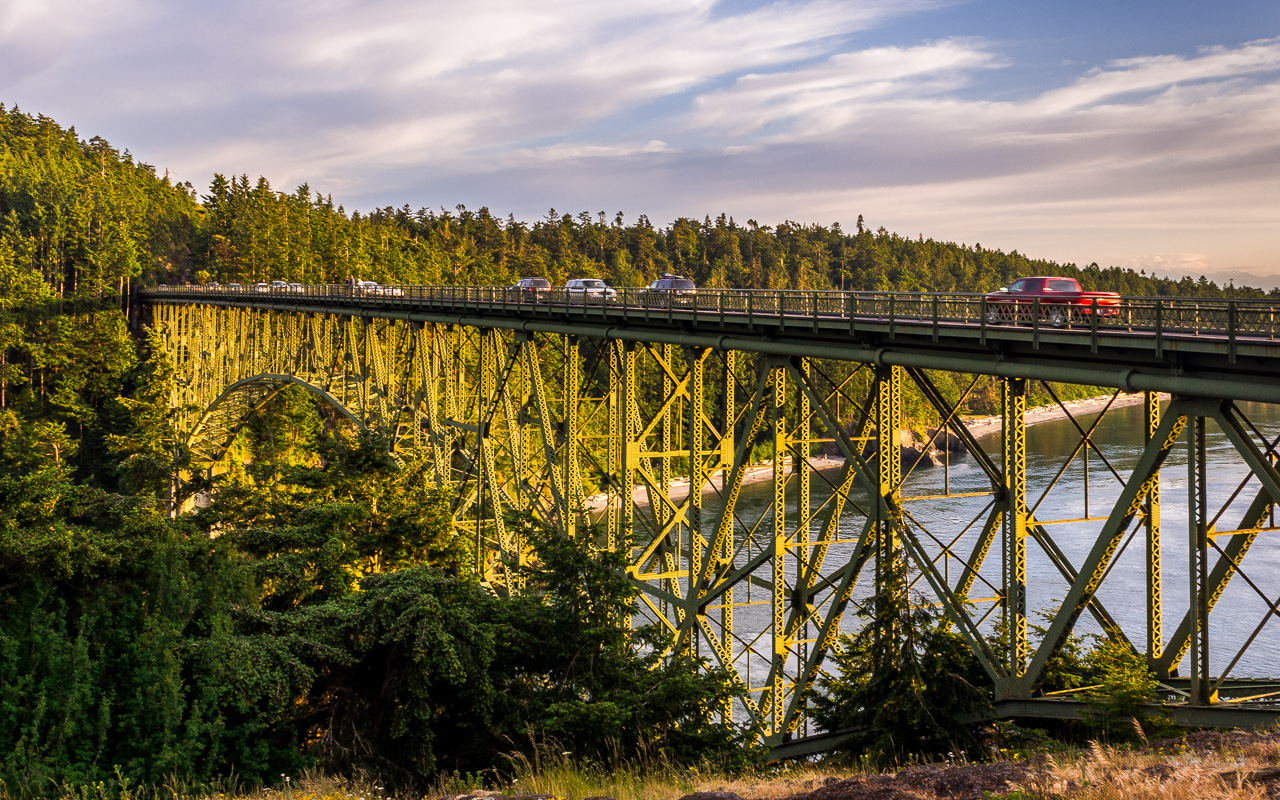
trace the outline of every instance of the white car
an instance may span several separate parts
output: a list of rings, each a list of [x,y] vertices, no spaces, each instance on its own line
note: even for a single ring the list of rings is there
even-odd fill
[[[280,280],[272,280],[269,284],[268,288],[272,291],[281,291],[288,290],[289,285],[286,281]]]
[[[256,282],[252,287],[254,292],[268,292],[269,288],[268,284],[264,282]]]
[[[380,287],[376,282],[372,281],[356,280],[352,287],[353,294],[362,295],[375,295],[380,293]]]
[[[289,283],[288,286],[288,290],[293,293],[305,293],[305,288],[302,284],[298,283]]]
[[[580,278],[567,281],[564,288],[568,302],[594,303],[611,302],[616,301],[617,294],[616,290],[608,286],[603,280],[592,278]]]

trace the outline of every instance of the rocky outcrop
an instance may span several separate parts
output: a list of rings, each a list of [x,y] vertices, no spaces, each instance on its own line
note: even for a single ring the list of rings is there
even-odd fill
[[[935,448],[952,456],[963,456],[968,453],[961,439],[949,430],[945,430],[939,433],[937,428],[929,426],[926,430],[926,438],[932,440]]]
[[[960,438],[946,429],[938,434],[938,428],[926,428],[926,435],[922,436],[909,429],[899,430],[899,454],[903,470],[931,468],[941,466],[948,460],[952,463],[967,456],[968,452]],[[863,445],[862,456],[869,464],[874,464],[878,456],[876,442],[870,441]],[[823,448],[824,455],[834,458],[841,458],[843,453],[836,442],[825,442]],[[857,436],[857,432],[850,430],[847,434],[852,438]]]
[[[898,452],[904,474],[909,470],[930,468],[943,465],[942,454],[936,447],[928,446],[925,440],[911,430],[904,429],[899,431]],[[862,455],[870,467],[874,467],[878,459],[878,448],[876,442],[870,441],[864,445]]]

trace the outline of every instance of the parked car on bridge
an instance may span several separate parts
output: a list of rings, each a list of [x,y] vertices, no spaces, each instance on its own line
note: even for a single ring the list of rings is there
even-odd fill
[[[641,300],[646,305],[669,306],[690,306],[695,303],[697,290],[694,282],[686,277],[665,272],[659,279],[652,282],[641,292]]]
[[[375,281],[357,280],[352,285],[352,293],[358,295],[374,295],[378,294],[381,287]]]
[[[528,277],[521,279],[507,290],[507,299],[518,302],[548,302],[551,294],[551,283],[544,277]]]
[[[988,323],[1016,322],[1032,322],[1038,310],[1039,319],[1058,326],[1086,319],[1096,312],[1099,317],[1117,314],[1121,296],[1113,292],[1084,292],[1075,278],[1047,277],[1028,277],[1016,280],[1008,287],[986,294],[986,318]]]
[[[273,291],[279,291],[288,290],[289,284],[283,280],[273,280],[268,284],[268,288]]]
[[[305,287],[300,283],[289,283],[288,286],[288,291],[295,293],[305,293]]]
[[[599,303],[616,301],[617,291],[609,286],[602,280],[594,278],[579,278],[568,280],[565,285],[565,289],[567,301],[571,303]]]
[[[268,292],[270,287],[267,283],[263,282],[258,282],[253,285],[253,291],[258,292]]]
[[[227,284],[227,288],[233,290],[242,290],[243,288],[242,284],[235,282]]]

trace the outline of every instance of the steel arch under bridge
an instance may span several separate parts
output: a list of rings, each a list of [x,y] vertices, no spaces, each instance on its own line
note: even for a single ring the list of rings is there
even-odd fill
[[[1078,717],[1084,704],[1068,693],[1045,697],[1039,687],[1047,662],[1084,615],[1146,657],[1161,681],[1164,711],[1180,722],[1221,725],[1258,724],[1280,717],[1280,677],[1233,674],[1250,649],[1270,640],[1266,625],[1280,606],[1275,570],[1250,568],[1266,558],[1280,486],[1276,440],[1263,435],[1238,402],[1280,403],[1280,356],[1275,309],[1266,303],[1126,299],[1117,312],[1050,326],[1039,309],[997,325],[979,295],[702,292],[695,298],[655,298],[624,290],[617,302],[592,304],[554,292],[532,304],[491,287],[401,287],[359,296],[346,287],[312,287],[284,294],[194,288],[148,293],[152,318],[178,368],[174,402],[196,455],[211,464],[221,457],[247,415],[286,385],[302,385],[358,426],[383,433],[399,458],[426,460],[438,485],[454,490],[456,529],[479,544],[477,567],[496,590],[519,591],[503,564],[528,557],[503,514],[527,508],[568,536],[600,522],[599,547],[622,550],[636,591],[636,618],[668,626],[682,643],[728,668],[747,691],[743,705],[723,713],[759,722],[778,754],[796,754],[831,745],[831,737],[804,738],[804,701],[836,636],[858,624],[849,604],[868,595],[892,558],[907,561],[913,593],[942,608],[986,669],[1003,716]],[[1141,452],[1118,466],[1096,434],[1102,419],[1072,420],[1079,437],[1053,474],[1027,475],[1025,403],[1033,383],[1057,400],[1052,381],[1143,393]],[[911,493],[922,466],[899,457],[904,402],[954,449],[923,493]],[[974,391],[998,392],[1004,433],[989,452],[958,412]],[[1162,543],[1161,475],[1172,454],[1185,492],[1169,504],[1175,535]],[[1262,612],[1246,624],[1212,625],[1220,598],[1240,592]],[[1108,611],[1108,586],[1143,586],[1144,618]],[[1209,478],[1230,462],[1243,478],[1225,502],[1210,503]],[[1212,425],[1230,445],[1211,457],[1205,444]],[[1055,578],[1028,582],[1028,558]],[[1042,633],[1027,621],[1039,608],[1050,610]],[[1165,573],[1180,580],[1164,602]],[[743,488],[764,476],[766,491]]]

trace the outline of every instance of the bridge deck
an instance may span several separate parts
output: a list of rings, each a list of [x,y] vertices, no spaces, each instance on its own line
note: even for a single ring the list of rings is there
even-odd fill
[[[323,285],[294,290],[215,289],[193,286],[168,288],[146,293],[150,302],[209,304],[466,325],[728,349],[1089,384],[1124,389],[1280,403],[1280,303],[1245,300],[1124,298],[1113,315],[1075,314],[1055,325],[1038,302],[998,311],[979,294],[705,290],[691,296],[654,295],[638,289],[621,289],[615,302],[586,301],[557,288],[529,300],[504,287],[396,286],[370,292],[341,285]]]
[[[660,625],[728,670],[745,692],[725,718],[752,718],[773,746],[797,733],[828,650],[844,630],[855,586],[873,590],[885,564],[909,564],[921,591],[936,600],[990,677],[996,716],[1079,717],[1086,698],[1041,690],[1047,665],[1084,615],[1144,656],[1158,680],[1161,712],[1194,724],[1251,724],[1280,716],[1277,679],[1232,677],[1250,647],[1269,647],[1263,628],[1277,614],[1270,560],[1280,486],[1273,429],[1264,434],[1236,401],[1280,402],[1279,302],[1125,298],[1111,316],[1063,315],[1035,303],[993,310],[980,295],[875,293],[700,291],[695,297],[622,290],[615,302],[589,302],[555,289],[526,302],[505,287],[312,287],[294,292],[171,287],[144,296],[177,369],[172,399],[201,465],[221,460],[245,420],[286,385],[301,386],[366,430],[380,431],[391,450],[428,463],[436,485],[450,489],[456,532],[475,544],[475,570],[496,587],[520,590],[509,564],[525,552],[507,512],[528,509],[568,536],[599,522],[601,545],[627,554],[638,618]],[[1030,388],[1026,378],[1144,392],[1141,451],[1112,464],[1095,426],[1075,425],[1080,439],[1028,479],[1026,409]],[[916,498],[902,488],[916,466],[901,457],[903,396],[908,390],[935,432],[950,431],[975,468],[953,486],[946,457],[940,492]],[[996,375],[1003,432],[996,452],[976,439],[958,412],[975,381],[953,398],[926,370]],[[773,501],[739,503],[744,476],[758,465],[757,444],[766,444]],[[1145,585],[1142,619],[1111,614],[1099,590],[1120,583],[1129,603],[1139,577]],[[1212,613],[1229,586],[1257,594],[1263,616],[1251,633],[1236,619],[1237,596]],[[1175,449],[1186,497],[1160,510],[1162,469]],[[811,457],[819,444],[844,456],[837,472],[826,471]],[[1039,606],[1052,612],[1043,636],[1030,629],[1027,610]],[[830,745],[829,736],[790,742],[791,753]],[[875,364],[875,368],[827,370],[823,360]],[[1188,584],[1186,597],[1163,597],[1174,576]],[[1133,542],[1144,558],[1114,569]],[[602,498],[599,520],[587,507],[588,496]],[[1176,559],[1183,571],[1164,575],[1164,559]]]

